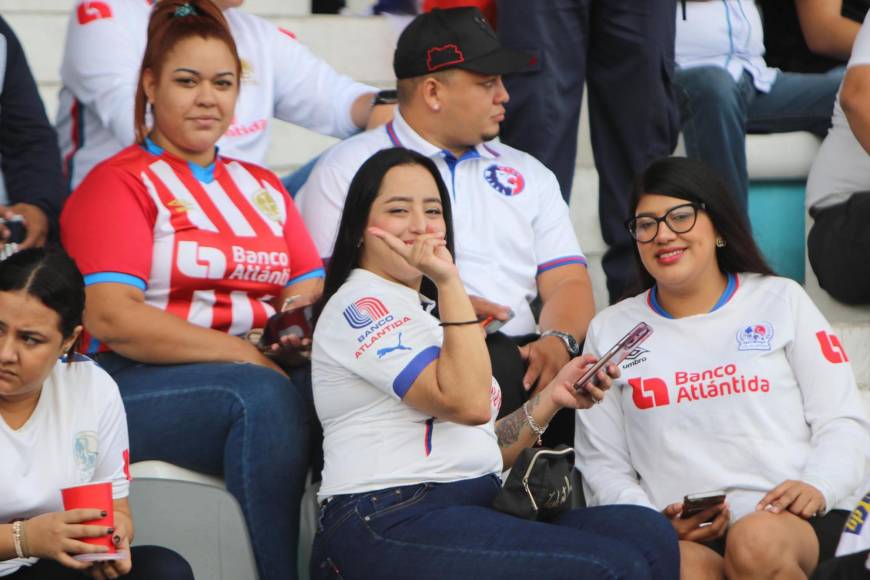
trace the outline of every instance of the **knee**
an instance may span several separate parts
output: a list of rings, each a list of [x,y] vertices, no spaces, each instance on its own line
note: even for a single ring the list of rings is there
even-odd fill
[[[719,114],[727,110],[740,110],[740,94],[739,85],[734,80],[726,69],[714,66],[704,66],[685,70],[678,71],[675,77],[675,83],[681,90],[683,100],[688,101],[688,105],[691,111],[706,110]]]
[[[728,533],[727,538],[725,559],[726,565],[729,569],[740,575],[751,574],[757,575],[767,572],[772,573],[787,565],[788,552],[782,528],[775,519],[782,516],[763,512],[758,512],[745,516],[734,525]]]

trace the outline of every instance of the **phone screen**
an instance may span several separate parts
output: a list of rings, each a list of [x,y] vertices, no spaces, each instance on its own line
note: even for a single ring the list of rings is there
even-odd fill
[[[649,337],[653,332],[652,327],[642,321],[636,326],[612,347],[575,383],[575,390],[582,390],[588,382],[593,379],[598,372],[610,364],[620,364],[628,355],[633,350]]]

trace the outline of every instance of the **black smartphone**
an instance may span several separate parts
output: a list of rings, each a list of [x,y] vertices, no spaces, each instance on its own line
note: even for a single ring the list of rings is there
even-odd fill
[[[575,390],[580,391],[591,379],[595,385],[594,378],[600,370],[604,369],[610,364],[614,364],[619,365],[628,355],[633,350],[649,337],[653,332],[652,327],[642,321],[636,326],[613,346],[575,383]]]
[[[681,515],[681,519],[687,519],[707,509],[720,504],[724,502],[726,498],[726,493],[722,490],[711,491],[691,494],[686,495],[683,500],[683,507]],[[715,515],[707,521],[712,521],[715,517]]]

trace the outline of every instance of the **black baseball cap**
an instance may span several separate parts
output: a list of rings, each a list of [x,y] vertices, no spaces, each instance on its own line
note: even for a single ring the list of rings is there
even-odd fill
[[[418,15],[404,30],[398,40],[393,66],[397,79],[411,78],[450,68],[459,68],[483,74],[505,74],[530,71],[536,68],[537,60],[534,54],[503,47],[495,33],[478,8],[471,7],[448,9],[434,9],[430,12]]]

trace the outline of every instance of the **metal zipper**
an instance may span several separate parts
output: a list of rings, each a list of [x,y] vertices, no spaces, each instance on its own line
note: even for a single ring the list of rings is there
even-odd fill
[[[540,450],[534,453],[533,457],[532,457],[521,481],[524,489],[527,494],[535,512],[540,511],[529,487],[529,478],[536,461],[540,456],[545,455],[561,456],[574,451],[573,448],[568,448],[563,450]]]

